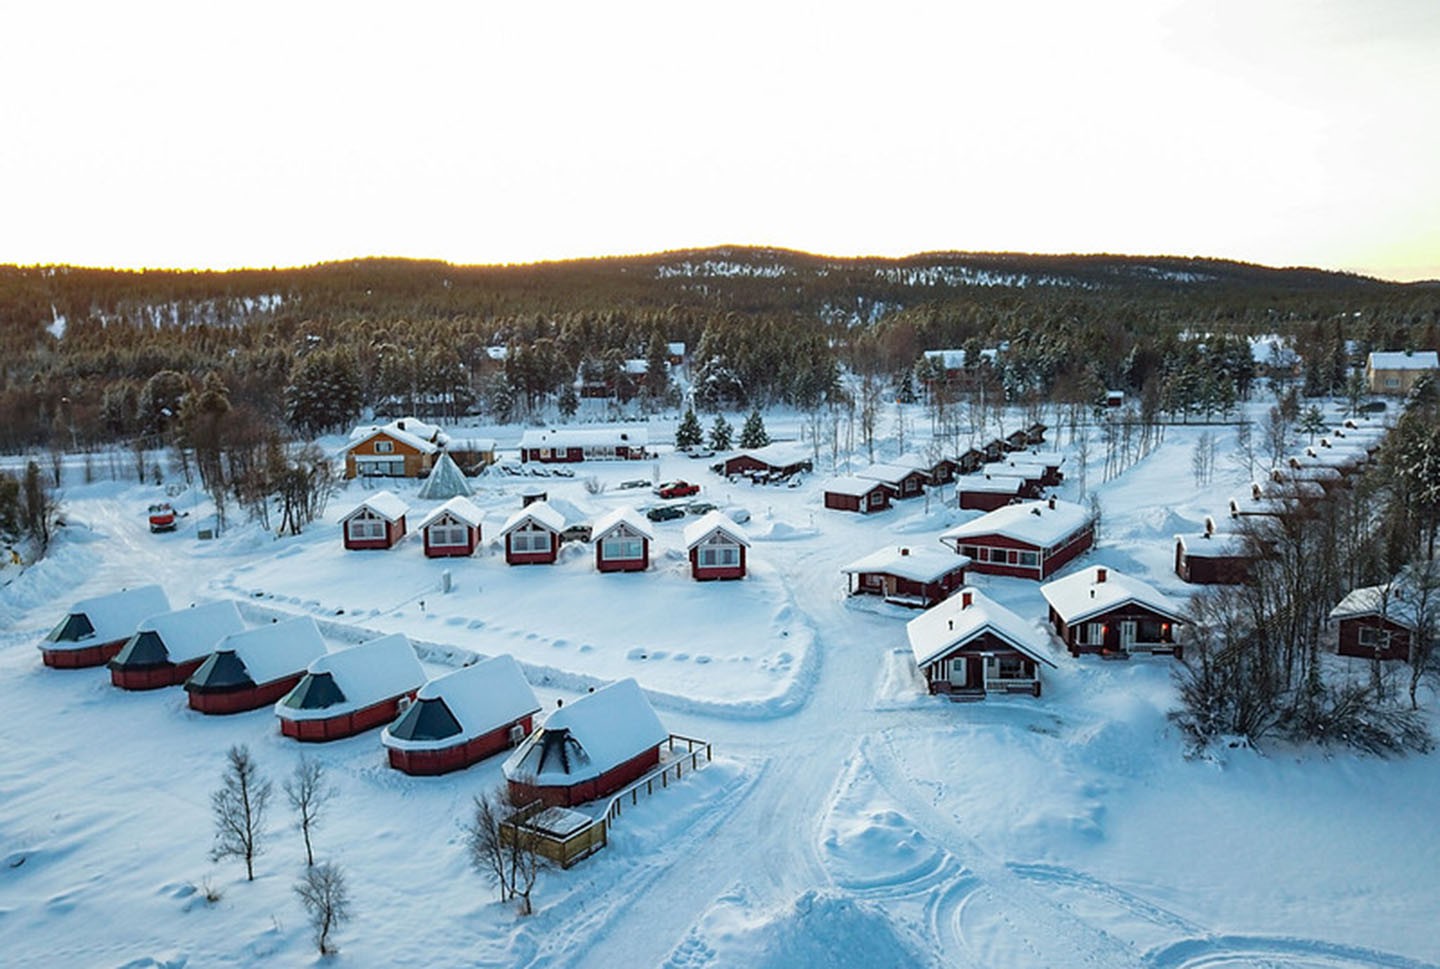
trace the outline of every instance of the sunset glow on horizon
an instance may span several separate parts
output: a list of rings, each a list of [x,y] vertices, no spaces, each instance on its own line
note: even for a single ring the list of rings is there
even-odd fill
[[[741,244],[841,255],[897,256],[947,250],[1202,256],[1350,271],[1396,280],[1440,278],[1440,127],[1440,7],[1425,0],[1045,3],[1015,5],[916,2],[887,5],[740,2],[719,9],[668,3],[515,5],[250,4],[233,9],[185,4],[40,4],[11,11],[12,45],[0,67],[8,97],[0,110],[0,263],[220,269],[301,265],[375,255],[494,265]]]

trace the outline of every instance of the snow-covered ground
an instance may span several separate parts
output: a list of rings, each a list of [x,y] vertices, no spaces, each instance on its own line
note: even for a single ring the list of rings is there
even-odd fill
[[[542,875],[533,916],[520,919],[467,864],[460,830],[471,796],[499,784],[499,757],[445,778],[413,778],[388,770],[376,732],[304,749],[327,765],[340,793],[317,835],[318,853],[348,871],[357,917],[339,933],[340,963],[353,965],[654,966],[1205,966],[1440,966],[1435,900],[1440,897],[1440,769],[1434,756],[1385,761],[1336,752],[1237,749],[1191,761],[1165,715],[1174,704],[1170,660],[1073,660],[1055,644],[1044,696],[958,704],[924,696],[903,638],[909,610],[845,597],[840,566],[886,543],[925,544],[974,513],[918,498],[868,518],[823,509],[819,473],[796,489],[728,483],[693,460],[667,453],[657,462],[581,465],[577,479],[544,479],[548,492],[594,514],[650,495],[617,487],[627,478],[680,476],[703,484],[702,499],[749,509],[752,575],[741,583],[693,583],[686,574],[680,521],[660,523],[648,573],[597,575],[589,548],[568,550],[556,566],[509,568],[488,542],[532,478],[479,478],[487,547],[468,560],[426,561],[416,534],[389,552],[343,552],[336,520],[368,491],[352,482],[305,536],[276,540],[245,524],[212,543],[196,540],[203,503],[175,535],[149,535],[142,512],[159,488],[107,482],[66,487],[67,525],[46,561],[0,576],[0,872],[0,961],[7,966],[242,966],[316,961],[292,886],[304,863],[301,838],[278,803],[254,884],[239,865],[210,863],[210,799],[228,745],[245,742],[277,783],[303,751],[279,734],[271,710],[214,719],[190,712],[179,688],[131,695],[111,688],[105,670],[49,671],[34,646],[71,601],[139,582],[161,582],[174,605],[223,595],[243,599],[251,621],[281,612],[314,615],[334,648],[378,632],[406,632],[436,674],[474,654],[513,653],[547,706],[614,678],[635,676],[671,731],[714,741],[715,763],[623,813],[606,849],[572,869]],[[1234,432],[1223,428],[1214,485],[1195,487],[1189,454],[1202,428],[1170,428],[1160,449],[1111,483],[1089,473],[1105,512],[1099,546],[1072,568],[1105,562],[1183,596],[1191,592],[1169,570],[1175,531],[1196,531],[1244,482],[1223,458]],[[1040,623],[1046,611],[1035,583],[979,576],[977,586]],[[414,522],[434,506],[399,484]],[[796,434],[800,420],[770,422],[776,436]],[[222,898],[205,902],[207,880]]]

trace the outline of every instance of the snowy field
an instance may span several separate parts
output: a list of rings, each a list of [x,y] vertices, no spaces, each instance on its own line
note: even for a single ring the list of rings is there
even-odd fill
[[[106,670],[49,671],[35,646],[73,600],[145,582],[161,582],[175,607],[203,598],[240,598],[251,621],[279,613],[315,616],[333,649],[385,631],[409,634],[434,674],[476,655],[514,654],[547,707],[614,678],[635,676],[671,731],[714,741],[715,763],[623,814],[606,849],[570,870],[542,874],[533,917],[519,918],[467,864],[460,831],[471,797],[500,783],[500,757],[443,778],[411,778],[388,769],[376,732],[303,749],[326,764],[340,793],[316,837],[318,854],[345,866],[356,910],[328,964],[570,967],[895,967],[1440,967],[1439,761],[1433,756],[1386,761],[1310,750],[1236,749],[1192,760],[1165,715],[1175,705],[1170,659],[1073,660],[1054,642],[1043,696],[957,704],[925,696],[904,638],[908,609],[847,598],[840,566],[885,544],[934,545],[941,531],[974,517],[931,495],[867,518],[822,508],[819,473],[795,488],[731,484],[688,458],[664,452],[657,462],[579,465],[576,479],[485,477],[477,481],[487,544],[468,560],[426,561],[417,533],[389,552],[344,552],[336,521],[370,490],[351,482],[304,536],[277,540],[246,524],[209,543],[196,538],[208,510],[197,502],[176,534],[149,535],[143,512],[161,488],[104,482],[65,488],[66,526],[45,562],[0,574],[0,964],[7,966],[189,967],[317,964],[292,885],[304,866],[301,837],[278,802],[253,884],[238,863],[212,864],[210,802],[228,745],[245,742],[277,787],[303,750],[279,734],[272,710],[210,718],[188,711],[180,688],[133,695],[111,688]],[[556,566],[509,568],[488,541],[536,483],[590,515],[651,496],[618,483],[653,476],[698,481],[702,500],[749,509],[751,575],[742,583],[691,582],[678,521],[659,523],[649,572],[599,576],[589,546],[567,549]],[[1170,427],[1160,449],[1110,483],[1089,472],[1105,512],[1098,546],[1070,569],[1108,563],[1182,597],[1192,592],[1170,572],[1174,532],[1195,532],[1249,481],[1225,459],[1235,431],[1223,427],[1214,484],[1195,487],[1189,457],[1202,427]],[[976,586],[1038,624],[1046,613],[1036,583],[977,575]],[[414,524],[434,505],[400,482]],[[771,435],[795,436],[800,422],[779,420]],[[1073,465],[1060,496],[1077,498]]]

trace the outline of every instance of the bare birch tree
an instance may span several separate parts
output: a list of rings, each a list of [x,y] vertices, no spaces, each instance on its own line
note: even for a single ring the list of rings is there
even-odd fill
[[[262,851],[263,827],[272,790],[271,783],[260,775],[246,745],[237,745],[230,748],[227,755],[227,768],[222,777],[222,787],[211,795],[212,812],[215,824],[215,842],[210,853],[213,861],[235,856],[245,861],[248,880],[254,881],[253,859]]]

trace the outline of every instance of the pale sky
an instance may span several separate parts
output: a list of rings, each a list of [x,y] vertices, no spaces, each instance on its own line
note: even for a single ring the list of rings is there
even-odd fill
[[[1198,255],[1349,270],[1395,279],[1440,278],[1440,3],[1433,0],[1079,0],[906,2],[527,3],[58,3],[10,4],[0,24],[0,262],[189,267],[286,266],[375,254],[493,263],[645,252],[728,243],[780,246],[837,255],[899,255],[939,249]]]

